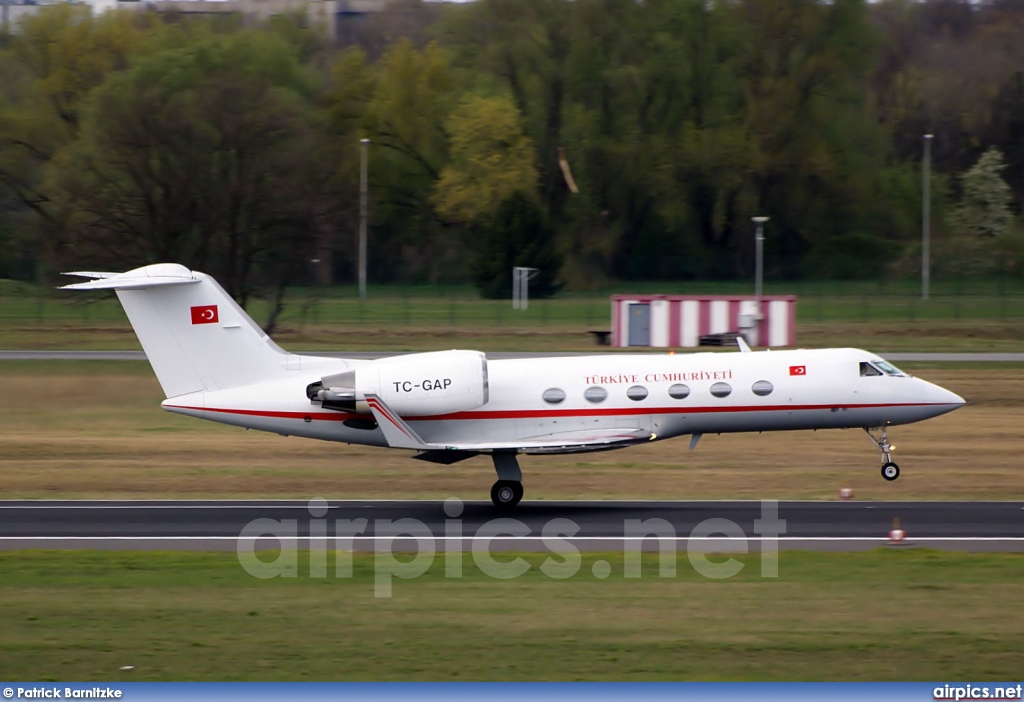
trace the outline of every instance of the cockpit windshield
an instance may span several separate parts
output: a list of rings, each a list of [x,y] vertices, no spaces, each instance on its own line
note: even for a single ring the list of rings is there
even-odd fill
[[[859,367],[861,377],[881,376],[884,375],[902,377],[907,375],[894,366],[887,362],[882,360],[876,360],[871,362],[860,362]]]
[[[904,376],[904,373],[889,363],[883,360],[874,361],[874,365],[875,365],[887,374],[893,376]]]

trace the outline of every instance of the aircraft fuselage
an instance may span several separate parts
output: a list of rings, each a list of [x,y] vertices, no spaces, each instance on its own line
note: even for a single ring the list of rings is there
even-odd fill
[[[660,440],[688,434],[835,428],[879,427],[911,423],[952,411],[964,402],[957,395],[929,382],[904,374],[861,375],[860,364],[882,361],[877,355],[852,348],[741,353],[627,354],[494,360],[488,362],[490,400],[483,406],[470,410],[405,418],[425,441],[440,443],[522,440],[576,431],[622,427],[648,429]],[[333,372],[339,361],[304,355],[286,378],[237,389],[195,393],[166,400],[162,406],[170,411],[229,424],[290,435],[377,446],[389,445],[369,414],[325,410],[305,398],[304,389],[312,377]],[[425,367],[410,374],[400,387],[444,388],[446,379]],[[543,399],[546,391],[560,391],[565,398],[556,403]],[[367,362],[347,361],[345,369]]]

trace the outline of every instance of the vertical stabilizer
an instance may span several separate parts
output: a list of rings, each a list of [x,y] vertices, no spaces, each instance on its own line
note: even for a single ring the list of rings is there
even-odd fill
[[[70,285],[64,288],[89,290],[110,289],[115,290],[167,398],[199,391],[215,391],[248,385],[286,375],[288,357],[211,277],[176,264],[155,264],[120,274],[96,273],[70,273],[98,279],[89,282]]]

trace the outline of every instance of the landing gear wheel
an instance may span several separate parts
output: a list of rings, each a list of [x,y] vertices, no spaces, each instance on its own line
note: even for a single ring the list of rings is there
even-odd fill
[[[491,499],[495,506],[502,509],[509,509],[516,506],[523,497],[524,490],[521,482],[508,480],[499,480],[491,487]]]
[[[881,469],[881,473],[883,478],[888,481],[894,481],[900,476],[900,470],[898,465],[892,462],[886,462]]]
[[[523,497],[522,474],[518,465],[516,454],[512,452],[496,452],[491,456],[498,479],[491,489],[491,500],[498,509],[509,509],[516,506]]]
[[[895,448],[889,442],[887,436],[887,427],[883,426],[877,428],[865,427],[864,430],[870,439],[875,445],[882,455],[883,464],[881,468],[882,477],[886,480],[891,482],[897,479],[900,474],[900,469],[891,459],[891,453]],[[876,438],[875,434],[876,432],[880,434]]]

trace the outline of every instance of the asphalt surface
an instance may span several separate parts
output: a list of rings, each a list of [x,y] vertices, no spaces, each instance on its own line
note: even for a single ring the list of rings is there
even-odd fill
[[[147,359],[143,351],[32,350],[0,350],[0,360],[129,360],[142,361]],[[895,352],[879,354],[892,362],[997,362],[1020,363],[1024,362],[1024,353],[948,353]],[[600,346],[592,352],[490,352],[486,354],[491,359],[514,358],[527,358],[553,356],[579,356],[617,352]],[[299,354],[327,357],[365,359],[369,359],[402,354],[383,351],[341,352],[298,351]],[[693,349],[694,352],[708,349]]]
[[[497,511],[490,503],[453,501],[0,501],[0,548],[75,548],[79,547],[234,550],[239,538],[259,543],[259,547],[308,546],[310,536],[326,536],[336,549],[374,548],[374,544],[389,540],[405,548],[417,538],[467,549],[484,540],[501,549],[532,550],[548,546],[545,537],[564,537],[582,549],[605,550],[631,541],[657,548],[657,539],[727,549],[742,541],[753,551],[778,532],[781,548],[850,549],[872,548],[891,542],[890,532],[896,524],[906,535],[901,543],[972,550],[1024,550],[1024,502],[768,502],[748,501],[652,502],[605,501],[571,502],[525,501],[512,511]]]

